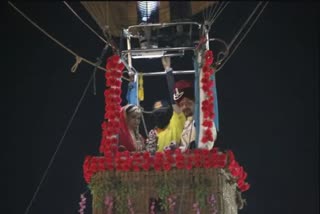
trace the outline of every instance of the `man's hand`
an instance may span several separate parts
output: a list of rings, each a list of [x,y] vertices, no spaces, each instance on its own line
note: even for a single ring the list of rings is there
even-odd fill
[[[165,70],[167,70],[171,68],[171,58],[167,56],[163,56],[165,57],[162,57],[162,63]]]

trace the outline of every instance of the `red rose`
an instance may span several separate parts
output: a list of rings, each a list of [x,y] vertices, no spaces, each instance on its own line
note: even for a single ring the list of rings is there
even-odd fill
[[[240,190],[244,184],[244,181],[240,179],[237,181],[238,188],[239,186]]]
[[[210,79],[210,74],[207,72],[204,73],[202,78],[206,79]]]
[[[163,153],[161,152],[156,152],[154,158],[157,159],[162,160],[163,158]]]
[[[160,171],[161,169],[161,164],[157,163],[154,164],[154,168],[156,171]]]
[[[204,168],[209,169],[207,168],[211,168],[211,162],[208,160],[207,159],[204,163]]]
[[[122,71],[124,69],[125,65],[122,63],[121,63],[117,65],[116,68],[117,70]]]
[[[243,172],[240,176],[240,180],[241,179],[245,180],[247,178],[247,174],[244,170]]]
[[[177,161],[176,163],[176,167],[179,169],[183,169],[184,167],[184,162],[182,161]]]
[[[188,161],[186,165],[186,169],[189,170],[191,170],[193,166],[192,162]]]
[[[175,158],[177,162],[183,162],[184,160],[184,156],[180,154],[181,155],[176,155],[176,157]]]
[[[150,163],[146,162],[142,165],[142,168],[146,171],[148,171],[150,168]]]
[[[250,184],[246,183],[244,183],[241,188],[239,188],[242,192],[246,191],[250,188]]]
[[[145,151],[144,153],[143,151],[143,157],[146,161],[147,160],[151,157],[150,153]]]
[[[111,92],[110,93],[110,89],[106,89],[104,92],[104,94],[105,98],[109,96]]]
[[[138,172],[140,171],[140,167],[137,165],[133,165],[132,169],[133,167],[133,171]]]
[[[205,65],[207,65],[207,66],[212,64],[214,59],[213,56],[213,52],[211,50],[207,50],[205,53]]]
[[[110,71],[106,71],[108,72],[105,72],[105,78],[107,79],[111,77],[112,76]]]
[[[163,167],[165,171],[169,171],[171,168],[171,163],[166,161],[165,163],[164,161]]]
[[[120,62],[120,56],[115,54],[116,55],[114,55],[111,57],[112,63],[117,64],[121,63]]]
[[[119,96],[120,94],[121,96],[121,89],[119,88],[114,88],[114,94]]]

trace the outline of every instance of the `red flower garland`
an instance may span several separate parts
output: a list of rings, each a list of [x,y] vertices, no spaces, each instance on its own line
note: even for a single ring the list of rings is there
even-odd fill
[[[149,152],[133,153],[129,153],[128,151],[122,152],[117,152],[113,155],[111,151],[105,153],[104,157],[98,157],[88,156],[86,157],[83,165],[84,177],[86,182],[90,184],[91,176],[100,171],[143,171],[155,170],[156,171],[169,171],[173,168],[190,170],[193,168],[222,168],[229,171],[237,183],[239,190],[243,192],[249,189],[250,185],[244,181],[246,180],[247,174],[239,163],[235,161],[233,153],[230,150],[225,153],[218,150],[215,146],[212,150],[189,150],[182,154],[180,150],[161,152],[157,152],[153,158]]]
[[[214,72],[213,68],[210,67],[214,60],[212,51],[208,50],[205,53],[205,57],[204,64],[202,68],[203,76],[201,80],[202,85],[202,89],[206,98],[202,101],[202,107],[201,109],[203,113],[203,121],[202,126],[204,127],[203,132],[203,136],[201,140],[202,143],[206,143],[210,141],[214,141],[213,134],[211,129],[213,125],[214,114],[213,109],[214,105],[213,100],[214,102],[213,94],[211,89],[213,86],[213,80],[211,80],[211,76]]]
[[[228,168],[233,177],[235,177],[237,180],[238,188],[243,192],[249,189],[250,187],[250,185],[248,183],[244,182],[247,177],[247,173],[244,171],[243,167],[239,165],[239,163],[235,160],[233,152],[230,149],[227,153],[229,157],[229,163],[230,161]]]
[[[121,105],[120,107],[121,99],[121,83],[122,70],[124,69],[124,65],[121,61],[119,55],[114,55],[108,58],[106,68],[105,79],[106,77],[106,86],[107,88],[104,93],[105,99],[105,112],[104,119],[107,120],[103,122],[101,126],[102,128],[102,137],[100,146],[99,151],[105,154],[109,152],[107,151],[112,151],[114,154],[117,150],[117,145],[118,141],[116,136],[119,132],[120,125],[119,121],[120,113]]]

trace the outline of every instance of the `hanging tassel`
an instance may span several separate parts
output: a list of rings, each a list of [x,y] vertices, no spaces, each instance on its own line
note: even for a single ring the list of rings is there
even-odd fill
[[[143,77],[142,73],[139,73],[138,78],[138,87],[139,85],[138,90],[138,97],[139,101],[143,101],[144,99],[144,94],[143,81]]]

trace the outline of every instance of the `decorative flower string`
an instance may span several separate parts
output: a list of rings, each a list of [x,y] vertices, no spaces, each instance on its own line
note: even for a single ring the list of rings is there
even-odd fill
[[[129,196],[128,198],[128,204],[129,212],[130,214],[134,214],[134,210],[132,204],[132,202]]]
[[[213,134],[211,129],[213,125],[214,113],[213,109],[214,105],[214,100],[213,93],[211,89],[214,85],[213,86],[214,83],[211,77],[214,73],[214,69],[209,66],[213,63],[213,59],[214,60],[212,51],[208,50],[205,52],[204,63],[204,64],[202,68],[203,76],[201,80],[202,86],[203,87],[201,87],[204,92],[205,98],[202,102],[203,121],[202,126],[204,127],[203,130],[203,136],[201,140],[202,143],[206,143],[210,141],[214,141],[214,139]]]
[[[81,208],[77,211],[81,214],[84,214],[84,211],[86,207],[86,199],[83,193],[82,195],[81,193],[80,198],[81,199],[79,203],[80,207]]]
[[[198,202],[193,203],[193,206],[192,207],[194,212],[195,210],[196,214],[200,214],[200,207]]]
[[[217,204],[214,194],[212,193],[208,198],[208,202],[210,205],[210,210],[211,214],[217,214],[218,210],[217,209]]]
[[[169,212],[170,214],[174,214],[175,212],[176,198],[176,196],[172,195],[171,195],[167,198],[169,207]]]
[[[114,154],[117,150],[117,142],[118,144],[117,134],[119,133],[120,123],[119,121],[121,105],[120,107],[121,99],[121,87],[122,81],[121,83],[122,70],[124,69],[124,65],[121,61],[120,57],[118,55],[114,55],[108,58],[106,68],[105,79],[106,77],[106,86],[107,88],[104,93],[105,99],[105,113],[104,117],[105,121],[101,124],[102,130],[102,138],[99,150],[100,152],[105,154],[109,151],[112,151]]]
[[[96,173],[102,171],[137,171],[135,172],[152,170],[159,171],[169,171],[172,169],[183,169],[190,170],[194,168],[204,168],[208,169],[213,168],[223,168],[229,171],[235,180],[240,191],[243,192],[249,189],[250,185],[244,181],[248,175],[235,159],[232,151],[222,152],[216,147],[211,150],[202,150],[198,149],[192,150],[188,150],[182,154],[180,150],[161,152],[156,152],[154,156],[147,152],[131,153],[127,151],[123,152],[117,152],[113,155],[111,151],[105,153],[104,157],[86,156],[83,166],[84,177],[86,182],[89,183],[92,176]]]
[[[244,182],[247,177],[247,173],[244,171],[243,167],[239,165],[239,164],[235,159],[233,152],[230,149],[227,153],[228,155],[230,164],[229,164],[228,168],[233,177],[235,177],[237,180],[237,185],[241,192],[247,191],[250,187],[250,184]]]
[[[155,214],[155,199],[152,199],[150,209],[150,214]]]
[[[113,198],[110,196],[106,196],[105,199],[104,204],[106,205],[107,209],[107,214],[112,214],[113,204]]]

